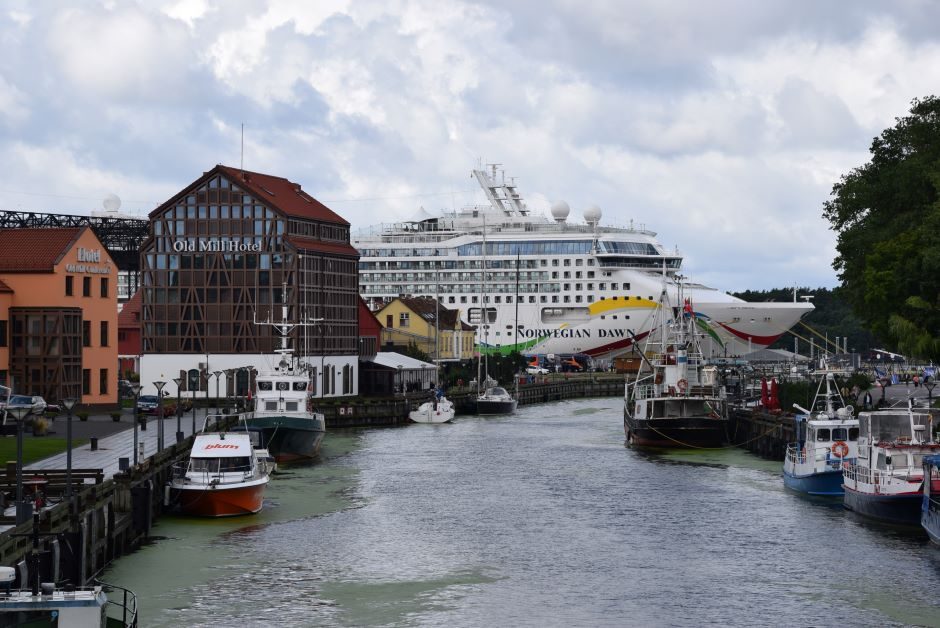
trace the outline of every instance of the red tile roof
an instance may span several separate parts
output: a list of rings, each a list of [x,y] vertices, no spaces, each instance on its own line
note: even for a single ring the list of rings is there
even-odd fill
[[[301,185],[290,181],[286,178],[238,169],[220,164],[200,179],[216,172],[222,173],[231,181],[268,205],[279,210],[287,215],[349,226],[348,222],[333,211],[302,190]]]
[[[118,316],[118,328],[139,328],[141,324],[140,316],[142,304],[142,293],[139,289],[124,305]]]
[[[55,264],[59,262],[86,227],[71,227],[67,228],[32,228],[0,229],[0,272],[53,272]]]
[[[321,253],[344,255],[359,257],[359,251],[347,243],[333,242],[326,242],[310,238],[306,238],[295,236],[285,236],[285,241],[299,249],[307,251],[313,251]]]

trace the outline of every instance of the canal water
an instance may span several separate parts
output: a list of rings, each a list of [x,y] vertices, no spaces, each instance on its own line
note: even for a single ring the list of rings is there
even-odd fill
[[[279,473],[269,485],[264,512],[254,517],[213,521],[166,517],[157,524],[154,543],[117,562],[103,578],[136,591],[141,598],[142,626],[489,626],[863,625],[940,625],[940,551],[921,535],[867,523],[833,503],[803,499],[783,489],[779,465],[735,449],[651,455],[624,448],[620,399],[593,399],[523,407],[511,418],[456,417],[455,423],[328,433],[322,463]]]

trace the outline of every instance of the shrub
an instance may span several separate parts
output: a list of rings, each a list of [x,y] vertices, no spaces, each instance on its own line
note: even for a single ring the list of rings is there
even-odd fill
[[[87,421],[90,415],[91,414],[87,411],[80,411],[76,413],[76,416],[82,421]]]

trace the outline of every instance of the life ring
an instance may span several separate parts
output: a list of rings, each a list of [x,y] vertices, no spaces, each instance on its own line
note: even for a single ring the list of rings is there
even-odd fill
[[[845,458],[849,453],[849,448],[847,444],[843,441],[835,441],[833,444],[831,449],[833,454],[840,458]]]
[[[678,389],[680,393],[685,391],[688,385],[688,381],[687,380],[683,378],[684,379],[679,379],[676,384],[677,389]]]

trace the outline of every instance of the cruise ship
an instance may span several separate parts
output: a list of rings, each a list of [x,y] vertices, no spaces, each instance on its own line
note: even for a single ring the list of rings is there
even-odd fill
[[[438,297],[449,308],[458,309],[466,322],[479,326],[479,350],[490,353],[557,354],[583,353],[602,361],[630,352],[634,343],[647,335],[655,324],[657,306],[664,284],[675,304],[681,282],[686,307],[693,309],[698,325],[707,331],[706,356],[740,356],[770,345],[814,308],[807,302],[746,302],[713,288],[685,282],[681,273],[682,257],[678,251],[666,251],[653,232],[641,227],[601,226],[601,210],[593,206],[583,211],[584,223],[569,222],[569,206],[561,200],[550,207],[551,217],[530,212],[513,182],[494,164],[471,172],[486,194],[487,205],[467,207],[433,216],[422,209],[408,221],[367,227],[350,237],[360,254],[360,294],[373,309],[401,295]]]

